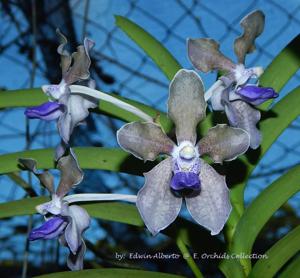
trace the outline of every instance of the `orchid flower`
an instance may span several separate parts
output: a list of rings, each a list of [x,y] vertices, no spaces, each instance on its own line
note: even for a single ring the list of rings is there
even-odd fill
[[[275,98],[279,95],[271,88],[260,87],[258,84],[248,84],[251,78],[259,79],[264,70],[260,67],[245,68],[245,56],[255,50],[255,40],[262,32],[264,28],[264,13],[258,10],[249,14],[241,20],[241,25],[244,30],[243,34],[234,41],[234,50],[239,62],[235,65],[231,60],[223,55],[219,49],[219,45],[215,40],[206,38],[194,39],[188,39],[187,45],[188,47],[188,55],[191,62],[195,68],[203,72],[218,70],[226,73],[208,90],[206,99],[210,98],[211,105],[213,110],[221,111],[225,111],[230,125],[234,127],[238,127],[247,131],[250,136],[250,146],[253,150],[259,147],[261,140],[261,135],[255,124],[260,120],[260,112],[253,107],[262,103],[269,99]]]
[[[51,201],[37,206],[36,209],[40,214],[44,215],[46,222],[40,227],[33,229],[28,238],[32,241],[40,239],[52,239],[58,237],[61,245],[69,247],[70,253],[67,260],[68,267],[72,270],[78,270],[83,268],[83,259],[86,249],[84,241],[82,237],[83,232],[90,226],[90,218],[86,210],[76,205],[69,205],[69,203],[63,200],[63,198],[73,186],[79,184],[82,180],[83,174],[77,163],[75,157],[71,154],[59,158],[57,167],[61,173],[61,177],[60,182],[56,191],[54,189],[54,177],[48,172],[39,172],[36,168],[36,161],[32,159],[18,159],[22,167],[34,173],[44,187],[48,190],[52,197]]]
[[[145,120],[152,121],[151,117],[134,106],[120,100],[114,97],[96,90],[95,89],[95,82],[90,77],[89,69],[91,62],[89,52],[95,43],[87,38],[84,39],[84,44],[77,47],[77,51],[71,54],[66,50],[67,40],[65,36],[57,29],[57,33],[60,39],[60,44],[57,49],[58,54],[60,54],[61,58],[62,79],[60,83],[56,85],[45,85],[41,87],[50,100],[44,104],[26,109],[25,114],[29,119],[39,119],[48,121],[57,120],[59,133],[63,142],[56,148],[56,161],[65,153],[68,146],[69,140],[74,128],[82,123],[90,113],[88,109],[97,107],[98,100],[101,99],[112,103],[117,106],[134,114]]]
[[[54,190],[54,178],[48,171],[42,172],[38,171],[36,161],[32,159],[19,159],[20,166],[24,169],[31,171],[39,180],[42,186],[46,188],[51,195],[51,201],[41,204],[36,207],[37,212],[44,216],[46,221],[39,227],[32,230],[29,236],[29,240],[33,241],[41,239],[53,239],[58,237],[61,245],[68,247],[70,253],[67,260],[68,267],[72,270],[79,270],[83,268],[83,260],[86,249],[82,236],[84,232],[90,225],[90,218],[86,210],[79,206],[71,203],[95,201],[110,201],[119,200],[136,203],[136,195],[116,194],[104,194],[98,193],[76,194],[65,196],[72,187],[80,183],[83,178],[82,170],[79,167],[74,155],[71,151],[69,154],[62,157],[58,160],[57,168],[61,171],[61,178],[57,190]]]
[[[87,96],[83,96],[79,94],[71,94],[70,85],[75,83],[87,85],[88,87],[95,88],[95,82],[90,77],[89,68],[91,63],[90,59],[89,52],[94,45],[94,42],[86,38],[84,40],[84,44],[77,47],[77,51],[71,54],[66,50],[67,40],[65,36],[58,30],[57,30],[60,40],[60,44],[57,49],[57,51],[61,56],[62,81],[57,85],[45,85],[41,88],[50,99],[50,101],[39,106],[27,108],[25,114],[28,118],[35,119],[40,119],[48,121],[54,120],[58,120],[58,128],[60,136],[62,139],[62,145],[56,150],[56,158],[59,159],[64,154],[65,146],[68,146],[69,140],[73,130],[75,127],[83,122],[89,113],[88,109],[97,107],[97,100]]]
[[[196,128],[199,122],[204,119],[206,111],[206,103],[204,97],[204,90],[202,82],[196,72],[182,69],[175,76],[170,85],[168,104],[168,115],[176,127],[177,145],[164,132],[159,125],[149,122],[134,122],[124,125],[117,133],[117,139],[120,146],[125,150],[140,159],[154,161],[160,153],[168,156],[150,171],[144,174],[145,178],[145,184],[137,195],[137,207],[149,231],[154,235],[171,224],[176,218],[180,211],[183,197],[192,218],[201,225],[210,230],[212,235],[218,234],[222,229],[229,216],[231,209],[228,189],[225,181],[225,177],[220,175],[200,157],[205,154],[209,155],[216,163],[221,163],[225,160],[232,160],[247,151],[249,144],[249,136],[247,132],[239,128],[235,128],[224,125],[218,125],[210,129],[207,135],[196,144]]]

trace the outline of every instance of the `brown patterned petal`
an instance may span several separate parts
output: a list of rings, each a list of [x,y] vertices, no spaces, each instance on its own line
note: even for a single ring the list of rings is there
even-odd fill
[[[195,144],[197,135],[196,130],[197,124],[205,117],[206,111],[206,103],[204,97],[204,89],[202,81],[195,71],[191,71],[182,69],[177,72],[170,85],[169,93],[168,106],[168,115],[174,123],[176,127],[176,135],[178,144],[183,141],[187,140]]]
[[[89,54],[90,49],[94,46],[94,42],[86,38],[85,37],[84,44],[85,45],[80,45],[77,47],[77,51],[72,54],[73,63],[70,69],[66,73],[63,77],[65,81],[68,85],[72,84],[78,81],[85,80],[89,79],[90,75],[89,69],[91,62]]]
[[[68,42],[66,37],[61,33],[59,29],[56,29],[56,32],[59,38],[60,44],[57,49],[58,54],[62,55],[61,56],[61,63],[62,75],[64,75],[68,70],[71,64],[72,60],[70,53],[67,51],[65,47]]]
[[[161,153],[170,154],[175,144],[173,142],[162,130],[160,126],[156,124],[148,122],[146,123],[137,122],[133,122],[125,125],[117,131],[117,139],[119,144],[125,151],[129,152],[138,158],[143,159],[144,161],[148,160],[153,161]]]
[[[53,177],[48,171],[42,172],[38,171],[36,167],[38,165],[37,164],[36,160],[32,159],[23,159],[21,158],[17,160],[22,168],[31,172],[39,179],[41,185],[46,188],[49,192],[51,194],[55,193],[54,192],[54,181]]]
[[[226,57],[221,53],[219,49],[219,44],[215,40],[208,38],[201,38],[199,39],[188,39],[187,43],[188,51],[188,56],[191,62],[195,68],[205,73],[211,71],[215,70],[232,71],[235,67],[232,61]]]
[[[256,49],[255,44],[255,39],[263,32],[265,20],[265,17],[263,12],[259,10],[257,10],[245,16],[241,21],[240,24],[244,30],[244,33],[234,41],[234,49],[235,53],[238,58],[238,62],[244,64],[246,54],[253,52]]]
[[[83,178],[83,173],[78,164],[76,157],[71,148],[70,148],[68,154],[62,157],[58,160],[57,168],[60,170],[61,174],[60,182],[56,193],[58,197],[62,197],[66,195],[70,190],[73,187],[81,182]]]
[[[230,127],[224,124],[220,124],[208,130],[207,135],[200,140],[198,144],[199,151],[200,155],[207,154],[217,163],[221,163],[225,160],[233,160],[238,156],[244,153],[248,150],[250,143],[250,138],[248,133],[242,129]]]

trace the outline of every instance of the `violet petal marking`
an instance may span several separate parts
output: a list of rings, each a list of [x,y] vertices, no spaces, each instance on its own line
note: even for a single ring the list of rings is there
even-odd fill
[[[25,114],[28,118],[33,119],[40,119],[48,121],[54,120],[58,118],[63,113],[64,107],[63,105],[58,103],[59,102],[46,102],[41,105],[27,108],[25,111]]]
[[[199,176],[196,174],[192,172],[178,172],[172,177],[171,182],[170,186],[174,191],[185,189],[190,189],[199,191],[200,189],[200,183]]]
[[[52,239],[60,235],[63,231],[66,226],[67,223],[62,216],[57,216],[52,218],[47,221],[41,226],[31,231],[29,236],[29,240],[32,241],[40,239]]]
[[[272,98],[274,98],[278,97],[278,95],[273,88],[269,87],[259,87],[255,85],[246,85],[237,90],[236,92],[242,99],[243,100],[253,105],[259,105],[268,100]]]

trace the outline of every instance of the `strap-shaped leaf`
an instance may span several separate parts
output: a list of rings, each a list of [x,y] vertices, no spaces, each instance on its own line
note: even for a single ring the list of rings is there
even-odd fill
[[[282,266],[300,250],[300,226],[298,226],[273,245],[265,254],[268,257],[265,259],[261,259],[254,265],[253,269],[249,275],[249,278],[254,278],[273,277],[280,270]],[[297,277],[296,275],[292,277]]]
[[[59,272],[40,276],[34,276],[37,278],[82,278],[80,277],[98,278],[100,277],[103,278],[128,277],[133,278],[182,278],[184,277],[182,276],[171,274],[158,272],[154,272],[139,270],[119,269],[115,268],[111,268],[109,269],[93,269],[78,271]]]
[[[277,210],[297,192],[300,190],[300,164],[289,171],[289,172],[282,176],[265,189],[261,193],[248,207],[239,221],[236,228],[232,242],[231,252],[237,254],[245,253],[246,254],[251,254],[252,247],[258,234],[267,222]],[[229,276],[232,275],[232,260],[224,260],[221,266],[222,271]],[[249,274],[251,267],[251,263],[249,259],[240,258],[240,262],[244,269],[246,274]]]
[[[272,111],[275,117],[271,117],[265,120],[260,123],[260,129],[263,137],[259,159],[261,159],[267,151],[280,135],[290,124],[294,120],[300,115],[299,105],[300,97],[300,87],[297,87],[273,107]],[[245,187],[247,183],[247,179],[246,177],[245,181],[238,184],[231,189],[231,201],[233,205],[234,210],[236,210],[237,214],[233,214],[229,219],[229,223],[230,229],[229,234],[233,235],[235,227],[240,215],[243,213],[244,191]],[[247,177],[250,177],[251,174],[255,168],[256,165],[250,164],[244,157],[243,161],[247,167]],[[238,217],[231,218],[236,215]]]
[[[33,89],[18,90],[6,91],[0,91],[0,109],[3,109],[19,107],[27,107],[40,105],[48,100],[44,93],[38,88]],[[101,100],[99,104],[99,108],[97,110],[93,110],[97,113],[105,114],[122,120],[126,122],[130,122],[142,120],[139,117],[114,105],[113,104],[103,100]],[[149,115],[154,118],[159,114],[160,116],[160,123],[166,131],[170,129],[172,125],[171,121],[167,118],[166,114],[142,103],[121,97],[113,94],[109,94],[123,101],[135,106]]]
[[[275,91],[279,92],[300,67],[300,59],[298,50],[300,47],[300,35],[298,35],[276,56],[264,72],[260,79],[260,85],[267,87],[272,87]],[[260,123],[260,128],[263,137],[262,146],[262,150],[260,156],[261,159],[265,153],[276,140],[283,131],[299,114],[298,104],[299,102],[300,86],[291,92],[283,99],[273,107],[272,111],[276,114],[276,118],[270,118]],[[230,228],[228,232],[230,238],[234,232],[236,224],[243,211],[244,194],[244,190],[247,180],[246,181],[235,186],[231,191],[231,199],[233,206],[233,212],[228,222]],[[245,160],[244,161],[248,169],[248,176],[250,176],[255,167]],[[270,100],[260,106],[261,109],[267,109],[272,101]],[[208,121],[206,121],[205,130],[209,126]]]
[[[260,78],[260,85],[267,87],[272,87],[276,92],[280,92],[283,87],[298,70],[300,66],[300,57],[299,53],[300,43],[300,34],[288,43],[288,44],[272,61],[268,66],[264,72],[264,73]],[[272,99],[259,106],[263,109],[267,109],[272,102]]]
[[[300,257],[298,254],[292,261],[283,271],[280,275],[280,278],[287,278],[296,277],[300,277]]]
[[[123,172],[133,174],[142,175],[143,171],[148,170],[154,165],[152,164],[143,165],[138,159],[130,158],[129,160],[129,154],[118,148],[108,148],[86,147],[73,148],[79,162],[82,169],[98,169]],[[21,170],[18,166],[18,158],[32,158],[38,162],[37,167],[39,169],[55,169],[53,157],[54,149],[41,149],[39,150],[32,150],[1,155],[0,158],[0,174],[4,174]],[[126,166],[122,163],[127,159]]]
[[[177,60],[173,57],[169,51],[156,39],[146,31],[138,25],[126,18],[121,16],[115,16],[116,21],[116,25],[124,31],[137,45],[141,47],[150,58],[156,63],[159,68],[165,75],[170,81],[176,73],[181,67]]]
[[[179,217],[173,224],[163,231],[163,233],[175,239],[177,238],[179,229],[184,232],[184,236],[181,237],[184,243],[191,246],[192,245],[195,250],[200,253],[215,252],[219,253],[224,252],[224,244],[216,237],[211,237],[208,231],[205,230],[198,225]],[[117,202],[94,202],[96,203],[83,204],[85,205],[80,204],[83,208],[87,210],[88,214],[92,217],[101,219],[111,221],[142,227],[145,226],[135,205],[128,204]],[[34,198],[28,198],[4,203],[0,204],[0,219],[16,216],[28,215],[36,213],[35,207],[39,204],[49,201],[49,199],[45,197],[36,197]]]

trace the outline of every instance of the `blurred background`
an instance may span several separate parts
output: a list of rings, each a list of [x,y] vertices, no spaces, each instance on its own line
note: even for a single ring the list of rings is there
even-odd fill
[[[220,42],[222,52],[233,60],[233,41],[242,32],[238,22],[248,13],[256,9],[261,9],[266,15],[265,31],[257,40],[257,51],[247,57],[246,65],[266,67],[285,45],[300,32],[300,3],[296,0],[263,0],[253,1],[217,0],[213,1],[173,0],[157,1],[135,0],[2,0],[0,6],[0,69],[0,90],[13,90],[36,87],[46,84],[58,83],[61,78],[59,59],[56,50],[58,44],[55,29],[59,28],[68,38],[73,51],[87,36],[97,43],[91,53],[92,64],[91,71],[92,78],[96,80],[98,89],[108,93],[112,92],[141,102],[166,112],[166,102],[168,94],[168,80],[148,57],[115,25],[114,15],[122,15],[134,21],[149,32],[167,47],[184,68],[192,69],[186,55],[186,38],[210,37]],[[104,221],[93,220],[91,228],[86,232],[88,251],[86,257],[86,268],[99,267],[129,267],[183,274],[188,277],[192,277],[185,261],[159,260],[155,261],[143,260],[129,260],[118,262],[115,258],[115,252],[166,253],[179,253],[174,242],[162,235],[152,239],[144,229],[121,224]],[[24,272],[24,264],[28,266],[27,273],[28,277],[42,273],[65,270],[65,249],[59,247],[55,240],[26,244],[26,235],[31,225],[36,226],[41,223],[41,216],[17,217],[0,221],[0,272],[3,277],[21,277]],[[19,108],[10,110],[0,110],[0,154],[31,149],[55,147],[59,141],[55,124],[36,120],[27,121],[24,116],[24,109]],[[300,162],[300,123],[299,119],[292,123],[271,148],[254,172],[246,190],[246,203],[250,202],[266,186],[289,168]],[[87,124],[76,128],[72,140],[73,146],[94,146],[117,147],[115,132],[124,123],[100,114],[91,114],[87,120]],[[75,192],[130,192],[135,194],[143,183],[143,178],[130,175],[100,171],[86,171],[83,183],[77,188]],[[280,209],[260,235],[254,251],[262,253],[286,232],[300,223],[299,216],[299,193]],[[0,176],[0,203],[24,198],[27,193],[14,183],[16,176]],[[214,262],[208,263],[199,261],[202,271],[209,277],[222,277]],[[300,84],[299,73],[289,81],[282,91],[277,101]],[[35,179],[29,180],[27,174],[21,174],[24,181],[31,183],[35,193],[44,194]],[[216,79],[216,74],[201,74],[206,88],[210,87]]]

